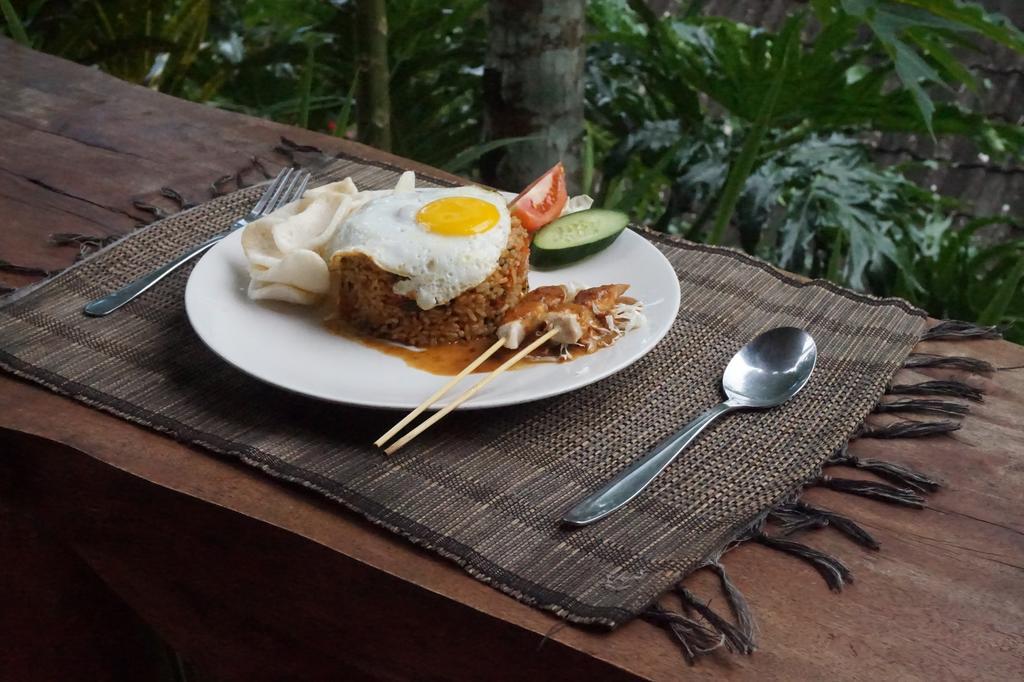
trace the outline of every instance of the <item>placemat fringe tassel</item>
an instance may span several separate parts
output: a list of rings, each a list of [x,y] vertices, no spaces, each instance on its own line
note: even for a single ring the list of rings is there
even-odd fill
[[[840,591],[845,584],[854,582],[852,574],[846,566],[838,559],[826,553],[799,542],[766,534],[762,532],[752,539],[765,546],[798,558],[806,562],[816,569],[823,577],[831,590]]]
[[[969,411],[969,406],[951,401],[931,399],[899,399],[894,401],[884,402],[879,402],[872,411],[877,414],[905,412],[918,412],[923,413],[956,416],[965,416]]]
[[[45,269],[32,266],[24,266],[12,263],[8,261],[0,259],[0,271],[9,272],[9,273],[36,276],[49,276],[53,273]]]
[[[756,649],[757,626],[747,600],[743,594],[730,579],[724,566],[718,560],[706,566],[718,575],[722,592],[725,596],[736,623],[736,627],[742,632],[751,647],[751,652]]]
[[[950,340],[968,338],[997,339],[1002,337],[1003,329],[998,326],[984,326],[957,320],[945,320],[929,329],[922,335],[921,340]]]
[[[683,615],[664,608],[657,604],[652,604],[640,614],[642,618],[667,630],[677,642],[687,663],[692,666],[698,657],[721,647],[725,644],[726,638],[724,634],[717,632],[711,628]]]
[[[836,478],[822,473],[813,485],[868,498],[921,509],[924,505],[924,499],[920,494],[912,490],[893,486],[885,483],[856,479]]]
[[[887,439],[922,437],[953,432],[961,428],[959,423],[947,420],[928,422],[909,420],[903,420],[880,426],[874,426],[863,423],[855,434],[854,438],[864,438]]]
[[[679,584],[674,588],[674,592],[678,595],[684,607],[697,612],[713,629],[724,637],[725,646],[734,653],[748,654],[754,652],[755,646],[749,635],[741,628],[731,623],[710,608],[709,604],[704,602],[699,599],[683,585]]]
[[[195,207],[197,204],[186,200],[179,192],[172,188],[164,186],[160,188],[160,194],[165,197],[170,199],[176,203],[178,207],[178,211],[180,211]],[[254,155],[251,162],[255,163],[258,161]]]
[[[994,372],[995,368],[987,361],[965,356],[948,356],[926,353],[913,352],[909,355],[903,366],[908,369],[933,368],[956,369],[978,374],[988,374]]]
[[[956,380],[934,380],[911,384],[901,384],[889,385],[886,395],[912,395],[956,397],[979,403],[983,401],[983,394],[981,390],[971,386],[964,382]]]
[[[923,473],[901,464],[870,458],[861,458],[851,454],[845,448],[828,460],[825,466],[847,466],[872,473],[901,487],[914,489],[922,493],[935,491],[939,489],[940,483]]]
[[[772,510],[768,518],[775,523],[782,537],[787,537],[803,531],[828,527],[832,527],[857,544],[873,550],[878,550],[880,546],[876,539],[858,524],[844,515],[798,500],[791,504],[782,505]]]
[[[146,221],[149,223],[164,219],[169,217],[175,213],[174,210],[170,212],[163,208],[140,200],[133,200],[132,203],[135,208],[153,216]]]
[[[79,246],[79,253],[76,257],[76,262],[84,258],[99,249],[112,243],[121,237],[118,235],[104,235],[100,236],[75,233],[51,233],[48,238],[49,243],[59,246],[70,245],[75,245]]]

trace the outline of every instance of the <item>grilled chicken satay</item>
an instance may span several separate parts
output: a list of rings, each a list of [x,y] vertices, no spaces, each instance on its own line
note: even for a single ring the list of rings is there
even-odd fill
[[[579,343],[587,337],[596,325],[595,315],[589,307],[574,302],[555,305],[550,308],[544,318],[544,323],[548,329],[556,329],[557,333],[551,339],[552,343],[566,345]]]
[[[527,293],[518,304],[507,312],[497,332],[498,337],[505,341],[505,347],[513,349],[518,348],[526,338],[543,327],[557,330],[550,343],[561,345],[583,345],[589,347],[598,342],[600,337],[609,333],[610,329],[602,326],[600,322],[608,320],[608,316],[613,315],[617,305],[623,301],[622,295],[630,286],[623,284],[610,284],[578,291],[573,299],[567,301],[567,289],[562,286],[552,286],[540,287]]]
[[[497,337],[505,341],[505,347],[511,349],[518,348],[526,337],[540,326],[549,307],[541,301],[529,301],[523,300],[508,310],[505,315],[502,322],[497,331]]]
[[[566,289],[561,286],[544,286],[533,290],[524,295],[518,303],[507,311],[497,331],[497,336],[505,341],[505,347],[511,349],[518,348],[525,338],[540,328],[550,307],[564,303],[566,296]]]
[[[558,333],[552,338],[552,342],[565,345],[574,344],[586,346],[590,350],[606,335],[613,332],[614,322],[612,318],[624,292],[628,289],[630,285],[618,284],[611,284],[582,290],[577,293],[573,302],[552,307],[544,319],[548,329],[557,329]],[[601,325],[606,322],[606,327]]]
[[[590,308],[594,314],[600,317],[612,312],[629,286],[628,284],[609,284],[578,291],[573,302]]]
[[[543,286],[532,290],[525,294],[522,300],[535,300],[540,301],[549,306],[556,305],[565,302],[568,297],[566,287],[562,285],[553,285],[551,286]]]
[[[619,335],[615,321],[616,313],[620,305],[627,300],[622,296],[629,287],[629,284],[608,284],[580,291],[575,298],[576,303],[587,307],[593,312],[596,319],[588,335],[583,339],[583,343],[588,346],[588,350],[594,350],[593,346],[601,342],[601,337],[608,334]],[[600,320],[603,325],[599,324],[596,320]]]

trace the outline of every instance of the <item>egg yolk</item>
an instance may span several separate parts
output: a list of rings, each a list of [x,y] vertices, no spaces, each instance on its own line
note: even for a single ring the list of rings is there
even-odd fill
[[[490,202],[475,197],[445,197],[426,204],[417,213],[416,220],[428,230],[435,233],[450,236],[467,236],[486,232],[496,225],[500,217],[498,209]]]

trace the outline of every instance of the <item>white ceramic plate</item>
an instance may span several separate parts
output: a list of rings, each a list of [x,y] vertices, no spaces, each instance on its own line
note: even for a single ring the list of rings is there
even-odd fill
[[[207,252],[191,272],[184,295],[188,318],[200,338],[227,362],[259,379],[288,390],[331,401],[372,407],[411,409],[450,379],[412,368],[402,360],[327,331],[313,308],[274,302],[254,302],[245,295],[249,277],[240,241],[242,231],[236,231]],[[630,283],[629,295],[646,303],[647,325],[627,334],[610,347],[565,363],[540,363],[503,374],[460,408],[483,408],[522,403],[572,391],[618,372],[643,357],[667,333],[679,309],[680,293],[677,277],[665,257],[645,239],[628,229],[608,249],[577,264],[553,271],[530,271],[530,288],[573,281],[590,287],[608,283]],[[465,380],[447,396],[453,399],[483,375],[475,374]],[[447,401],[441,400],[434,407],[443,407]]]

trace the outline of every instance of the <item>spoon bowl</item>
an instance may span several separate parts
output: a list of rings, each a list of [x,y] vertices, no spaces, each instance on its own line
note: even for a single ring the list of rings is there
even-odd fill
[[[723,375],[722,385],[730,403],[738,407],[765,408],[777,406],[787,401],[803,388],[809,379],[815,366],[817,355],[816,345],[811,335],[801,329],[793,327],[778,327],[760,334],[744,346],[729,362]]]

